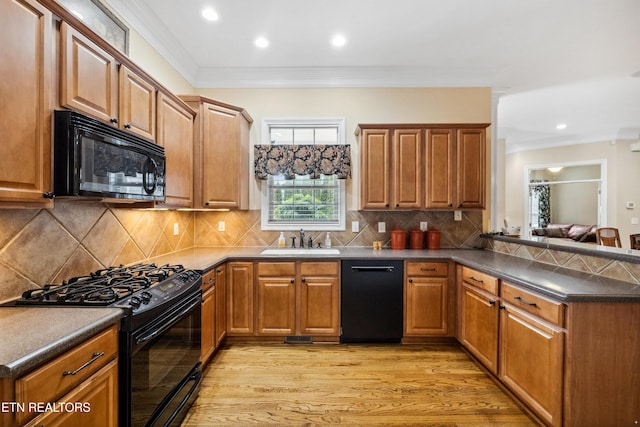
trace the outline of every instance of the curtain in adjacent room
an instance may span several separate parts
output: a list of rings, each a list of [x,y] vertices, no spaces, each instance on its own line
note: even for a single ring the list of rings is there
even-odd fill
[[[547,181],[533,180],[530,183],[538,185],[530,185],[530,198],[535,195],[538,201],[537,206],[539,226],[543,228],[547,226],[551,221],[550,193],[552,188],[547,184],[538,184]]]

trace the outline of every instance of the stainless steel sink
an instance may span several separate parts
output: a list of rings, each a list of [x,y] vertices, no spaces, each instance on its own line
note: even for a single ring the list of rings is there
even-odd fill
[[[260,253],[263,255],[269,255],[292,256],[299,256],[332,255],[336,255],[340,254],[339,249],[333,248],[267,248]]]

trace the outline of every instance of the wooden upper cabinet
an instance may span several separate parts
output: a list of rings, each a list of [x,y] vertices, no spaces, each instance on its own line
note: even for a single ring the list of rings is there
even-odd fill
[[[155,140],[156,132],[156,87],[149,81],[137,74],[133,72],[121,64],[119,72],[119,87],[120,91],[119,106],[119,119],[120,127],[131,131],[142,137]]]
[[[485,136],[486,132],[484,128],[476,129],[457,129],[457,170],[456,177],[457,199],[458,207],[466,209],[473,208],[485,208],[486,156],[486,149]]]
[[[165,202],[166,206],[191,208],[193,204],[193,150],[194,120],[195,112],[166,94],[159,92],[157,102],[157,143],[165,148],[166,160],[166,198]]]
[[[390,160],[389,143],[390,133],[389,129],[364,129],[361,134],[360,141],[361,169],[360,179],[361,181],[361,209],[384,209],[389,208],[390,200],[389,182],[390,178]]]
[[[393,147],[393,171],[391,175],[393,182],[393,202],[392,206],[396,208],[421,208],[423,163],[422,150],[422,129],[401,129],[394,132]]]
[[[62,22],[60,27],[61,45],[61,75],[60,102],[62,106],[86,113],[90,115],[108,122],[117,123],[118,119],[118,70],[115,58],[95,43],[65,22]]]
[[[425,208],[442,209],[481,209],[485,208],[486,160],[485,127],[471,128],[470,127],[445,129],[427,129],[426,177]]]
[[[124,65],[119,64],[115,57],[97,44],[63,21],[60,26],[61,44],[61,75],[60,102],[61,106],[80,111],[151,140],[155,140],[156,126],[156,88],[149,78],[135,73]]]
[[[230,209],[248,209],[249,195],[249,129],[252,122],[251,118],[243,109],[198,96],[183,96],[182,99],[192,108],[197,111],[195,131],[194,153],[195,157],[194,208]]]
[[[453,182],[455,153],[454,149],[455,135],[453,129],[431,129],[426,131],[426,163],[425,186],[426,192],[425,203],[425,207],[432,208],[452,208],[454,201],[454,186]]]
[[[52,207],[52,201],[43,198],[43,193],[51,191],[51,149],[52,71],[52,39],[53,27],[52,14],[35,0],[7,0],[0,3],[0,37],[3,41],[0,51],[0,62],[2,70],[2,79],[0,79],[0,91],[3,100],[0,104],[0,134],[2,138],[0,145],[0,206],[15,207]]]
[[[483,209],[485,205],[486,165],[486,124],[392,124],[370,125],[358,125],[356,132],[360,142],[360,209]]]

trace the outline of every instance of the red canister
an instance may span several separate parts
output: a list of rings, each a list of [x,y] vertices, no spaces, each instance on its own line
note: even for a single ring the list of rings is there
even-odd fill
[[[399,229],[394,229],[391,233],[391,249],[406,249],[406,245],[407,233],[406,231],[398,228]]]
[[[439,231],[433,227],[432,227],[427,230],[426,234],[427,246],[428,249],[440,249],[440,239],[441,235],[440,231]]]
[[[424,233],[422,230],[418,229],[413,229],[409,231],[410,241],[409,243],[410,249],[423,249],[424,245]]]

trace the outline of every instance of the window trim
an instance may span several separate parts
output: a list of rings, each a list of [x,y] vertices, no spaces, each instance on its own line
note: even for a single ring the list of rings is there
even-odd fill
[[[288,231],[293,230],[297,231],[301,228],[314,231],[345,231],[346,221],[346,191],[344,179],[338,179],[340,211],[338,217],[338,222],[330,224],[314,223],[295,223],[291,224],[281,223],[269,223],[269,181],[262,181],[261,186],[261,230],[277,230]],[[345,129],[345,118],[311,118],[307,119],[299,118],[266,118],[262,120],[262,144],[270,144],[270,128],[275,126],[307,127],[338,126],[337,144],[346,144]]]

